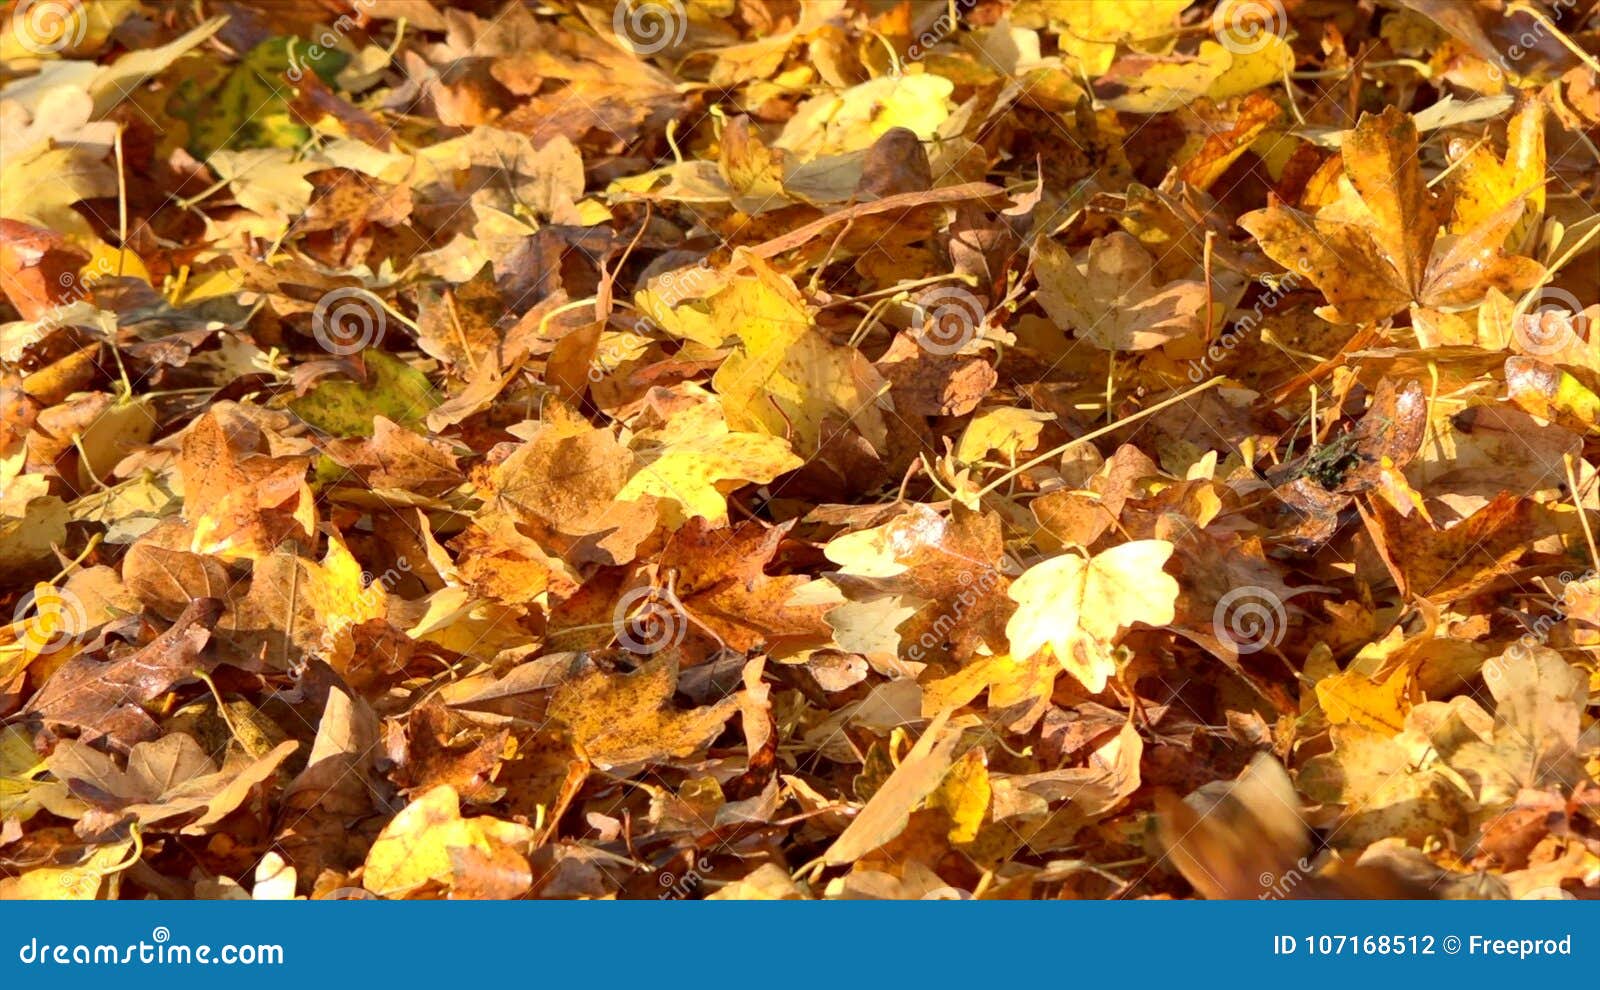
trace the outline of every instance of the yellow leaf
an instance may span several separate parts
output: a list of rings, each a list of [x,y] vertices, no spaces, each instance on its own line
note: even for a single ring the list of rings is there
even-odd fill
[[[864,150],[891,128],[908,127],[921,140],[929,140],[949,113],[949,97],[955,86],[950,80],[929,74],[883,76],[836,93],[820,95],[803,102],[773,145],[806,160]]]
[[[1524,244],[1529,234],[1538,228],[1543,216],[1545,201],[1546,162],[1543,102],[1534,98],[1514,116],[1507,125],[1508,148],[1503,160],[1486,144],[1475,145],[1452,170],[1452,177],[1455,190],[1450,227],[1452,233],[1462,233],[1474,229],[1521,197],[1527,196],[1527,208],[1508,240],[1512,248]]]
[[[648,495],[656,496],[663,523],[675,529],[689,518],[701,516],[720,526],[727,523],[726,494],[747,483],[765,483],[804,464],[783,439],[762,434],[729,431],[719,399],[696,384],[684,383],[674,388],[675,396],[659,395],[660,425],[635,432],[629,443],[635,454],[635,471],[615,497],[624,502]]]
[[[987,769],[984,749],[979,746],[971,749],[951,767],[941,785],[928,799],[928,806],[944,809],[953,820],[948,839],[955,844],[969,843],[975,840],[989,807],[992,791]]]
[[[1110,68],[1119,44],[1129,44],[1144,50],[1159,46],[1168,47],[1177,30],[1177,16],[1190,5],[1190,0],[1024,0],[1011,11],[1011,21],[1021,27],[1049,27],[1060,34],[1057,41],[1062,53],[1075,61],[1085,76],[1100,76]]]
[[[127,855],[133,846],[131,840],[113,845],[101,846],[84,862],[70,867],[39,867],[17,876],[0,879],[0,900],[93,900],[97,898],[103,879],[132,864]]]
[[[26,821],[40,806],[30,798],[34,777],[44,772],[44,763],[33,750],[31,733],[19,726],[0,727],[0,819]]]
[[[1048,645],[1066,670],[1093,692],[1101,692],[1116,668],[1110,647],[1121,631],[1139,621],[1158,626],[1172,622],[1179,584],[1161,569],[1175,548],[1164,540],[1141,540],[1122,544],[1088,560],[1070,553],[1043,561],[1022,574],[1010,587],[1010,596],[1019,604],[1006,629],[1014,657],[1027,659]]]
[[[1095,241],[1079,259],[1073,259],[1065,247],[1049,239],[1040,239],[1034,252],[1034,265],[1039,282],[1038,299],[1049,315],[1059,325],[1104,351],[1144,351],[1204,327],[1207,291],[1204,283],[1185,279],[1158,286],[1154,277],[1155,259],[1129,233],[1117,231]]]
[[[675,662],[665,653],[631,675],[614,675],[594,668],[563,683],[549,703],[548,716],[568,725],[587,756],[603,768],[652,760],[668,756],[686,757],[712,738],[739,707],[740,695],[734,694],[710,706],[680,712],[671,702],[678,676]]]
[[[911,813],[923,799],[938,787],[952,761],[954,749],[960,738],[965,724],[948,722],[948,711],[939,714],[932,720],[911,750],[824,855],[822,862],[831,865],[851,863],[899,835],[907,825]]]
[[[991,452],[999,452],[1003,457],[1015,460],[1021,455],[1036,448],[1045,423],[1055,419],[1054,414],[1011,406],[997,406],[980,412],[973,416],[962,436],[956,450],[956,459],[965,464],[974,464],[986,457]]]
[[[1108,107],[1124,112],[1151,114],[1166,112],[1191,103],[1202,97],[1221,102],[1282,81],[1287,68],[1292,67],[1294,56],[1289,44],[1277,35],[1267,33],[1256,47],[1234,53],[1215,41],[1203,41],[1195,55],[1174,60],[1152,59],[1127,80],[1128,90],[1105,103]]]
[[[852,348],[834,344],[813,326],[811,318],[791,280],[752,260],[760,287],[745,286],[725,309],[713,299],[713,314],[740,337],[740,345],[713,375],[713,386],[722,399],[728,426],[735,431],[755,431],[788,438],[799,453],[810,456],[820,448],[826,423],[853,423],[875,450],[883,447],[888,429],[878,404],[887,384],[861,353]]]
[[[470,850],[492,858],[508,848],[516,854],[525,854],[536,834],[532,828],[486,816],[468,819],[461,818],[457,791],[450,785],[439,785],[422,794],[387,824],[368,852],[363,879],[364,888],[380,897],[403,897],[432,882],[451,888],[457,879],[461,852]]]
[[[1206,97],[1218,103],[1282,81],[1286,72],[1294,67],[1294,55],[1290,44],[1277,34],[1267,32],[1258,36],[1257,41],[1232,54],[1232,61],[1211,83],[1205,93]],[[1209,42],[1203,42],[1200,50],[1204,53]]]
[[[1600,432],[1600,398],[1577,378],[1555,366],[1533,358],[1518,356],[1506,359],[1505,370],[1508,397],[1512,403],[1531,415],[1575,428]]]
[[[1407,696],[1409,672],[1402,667],[1380,684],[1359,671],[1346,671],[1319,681],[1316,686],[1318,702],[1330,723],[1335,725],[1352,724],[1393,734],[1403,730],[1409,703]]]
[[[1505,254],[1502,248],[1523,211],[1523,197],[1515,197],[1458,238],[1438,241],[1443,206],[1424,180],[1418,159],[1418,125],[1411,115],[1391,106],[1379,114],[1365,114],[1343,138],[1341,152],[1344,174],[1355,196],[1326,203],[1315,217],[1276,203],[1241,216],[1238,223],[1256,238],[1264,252],[1297,275],[1304,276],[1322,290],[1330,305],[1316,312],[1331,322],[1358,323],[1379,321],[1414,303],[1435,308],[1467,307],[1478,303],[1492,287],[1509,293],[1531,286],[1544,273],[1541,265],[1529,258]]]

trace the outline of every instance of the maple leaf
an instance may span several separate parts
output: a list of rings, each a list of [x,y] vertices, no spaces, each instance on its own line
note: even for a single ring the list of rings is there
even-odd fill
[[[701,517],[718,526],[728,522],[727,493],[746,484],[771,482],[780,475],[804,465],[785,439],[760,433],[731,431],[727,426],[720,406],[706,397],[690,408],[673,410],[659,429],[641,430],[632,440],[636,470],[616,495],[618,501],[630,501],[646,495],[656,497],[664,525],[675,528],[689,518]]]
[[[464,819],[460,814],[458,793],[448,785],[441,785],[422,794],[393,818],[370,848],[362,879],[367,890],[382,897],[406,895],[431,883],[451,889],[486,883],[481,874],[487,874],[494,893],[482,893],[478,896],[513,897],[525,891],[532,881],[524,851],[533,843],[534,831],[526,826],[485,816]]]
[[[658,572],[670,575],[673,592],[686,615],[728,647],[745,652],[787,638],[816,638],[824,631],[820,619],[826,606],[796,603],[794,599],[815,579],[802,574],[772,576],[766,573],[790,528],[789,524],[767,527],[745,521],[728,528],[718,528],[703,520],[694,520],[678,531],[662,553],[657,566]]]
[[[873,595],[891,594],[916,610],[897,627],[903,641],[911,647],[913,658],[941,654],[947,647],[956,659],[967,659],[980,644],[1004,648],[1004,623],[1012,608],[1004,594],[1012,579],[1001,569],[1005,563],[1000,523],[995,517],[956,506],[947,517],[923,505],[913,505],[903,514],[878,527],[843,534],[830,541],[823,552],[841,568],[833,579],[852,599],[863,600]]]
[[[1175,548],[1163,540],[1142,540],[1121,544],[1091,558],[1066,553],[1032,566],[1012,583],[1008,594],[1019,605],[1005,627],[1013,656],[1027,659],[1048,645],[1061,665],[1091,692],[1101,692],[1118,668],[1111,649],[1119,633],[1138,622],[1159,626],[1172,622],[1179,584],[1161,570]]]
[[[1458,307],[1476,303],[1491,287],[1512,293],[1528,287],[1542,275],[1543,267],[1531,259],[1503,254],[1502,245],[1522,214],[1522,200],[1515,200],[1444,246],[1438,244],[1443,212],[1437,196],[1424,181],[1419,160],[1416,124],[1409,115],[1391,106],[1379,114],[1364,114],[1342,145],[1343,170],[1366,212],[1355,220],[1336,216],[1328,207],[1314,217],[1278,204],[1240,216],[1239,224],[1255,236],[1265,252],[1291,272],[1305,277],[1322,290],[1330,305],[1321,312],[1335,322],[1358,323],[1382,320],[1409,306]]]
[[[549,702],[549,715],[569,726],[585,754],[603,767],[650,761],[672,756],[685,756],[706,743],[739,708],[739,698],[733,695],[709,706],[683,711],[675,710],[670,703],[679,675],[670,657],[653,660],[633,675],[613,675],[591,667],[558,687]]]
[[[879,396],[887,386],[859,352],[833,344],[815,329],[810,315],[790,280],[757,266],[757,278],[739,280],[711,301],[713,318],[740,339],[740,347],[725,360],[712,378],[713,387],[722,399],[729,428],[736,431],[754,430],[790,439],[796,450],[809,455],[821,447],[828,422],[852,423],[876,449],[881,449],[887,433]]]
[[[1184,280],[1159,287],[1152,278],[1155,261],[1130,234],[1119,231],[1094,242],[1082,259],[1074,262],[1056,242],[1041,239],[1035,247],[1034,266],[1040,282],[1040,302],[1055,321],[1100,348],[1113,351],[1143,351],[1204,328],[1208,292],[1202,282]]]
[[[575,417],[552,417],[536,435],[496,466],[480,486],[492,512],[509,513],[514,519],[548,533],[567,553],[618,563],[631,559],[638,544],[655,528],[657,517],[654,498],[643,492],[625,503],[617,500],[633,470],[634,455],[620,444],[609,431],[591,427]]]
[[[124,749],[139,740],[155,737],[155,724],[139,705],[160,695],[204,666],[198,657],[224,607],[216,598],[201,598],[191,603],[172,625],[145,646],[105,663],[82,653],[69,659],[31,700],[27,710],[46,723],[77,728],[96,736],[104,735]]]

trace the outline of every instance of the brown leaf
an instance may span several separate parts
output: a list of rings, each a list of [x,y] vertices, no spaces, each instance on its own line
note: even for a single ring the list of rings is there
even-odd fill
[[[105,735],[116,745],[125,749],[140,740],[155,738],[155,725],[139,706],[168,691],[172,686],[211,665],[201,654],[223,610],[223,603],[217,598],[196,598],[170,626],[147,645],[120,658],[102,662],[79,653],[54,673],[25,709],[49,725],[81,729],[89,739]]]
[[[1371,499],[1368,505],[1358,500],[1370,534],[1382,552],[1398,587],[1407,595],[1417,595],[1436,602],[1447,602],[1474,592],[1513,570],[1514,563],[1526,552],[1534,532],[1534,506],[1528,501],[1503,491],[1488,505],[1454,525],[1441,530],[1419,517],[1404,518],[1383,499]]]

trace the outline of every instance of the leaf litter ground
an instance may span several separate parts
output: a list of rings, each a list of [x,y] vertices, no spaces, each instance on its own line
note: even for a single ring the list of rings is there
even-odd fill
[[[0,897],[668,898],[1593,897],[1600,893],[1600,559],[1595,536],[1600,438],[1600,20],[1573,2],[1062,0],[622,0],[604,3],[40,0],[11,7],[0,30],[0,608]]]

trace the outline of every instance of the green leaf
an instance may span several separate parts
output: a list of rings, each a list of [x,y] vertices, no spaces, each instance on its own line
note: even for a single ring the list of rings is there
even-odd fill
[[[423,374],[399,359],[379,350],[369,350],[362,355],[367,374],[366,382],[334,379],[323,381],[305,395],[289,402],[290,409],[312,426],[326,433],[343,437],[373,435],[373,418],[379,415],[412,429],[418,429],[429,411],[439,404],[440,398]]]

